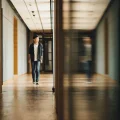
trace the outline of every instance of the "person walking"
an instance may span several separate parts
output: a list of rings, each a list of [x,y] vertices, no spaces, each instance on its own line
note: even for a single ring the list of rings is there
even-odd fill
[[[92,48],[91,39],[88,37],[87,36],[84,40],[83,38],[84,42],[84,62],[85,62],[84,66],[88,80],[88,83],[92,83],[92,78],[91,80],[92,76]]]
[[[33,38],[33,42],[29,47],[29,63],[31,60],[32,74],[33,84],[39,85],[39,84],[38,81],[39,83],[40,69],[40,64],[42,60],[43,56],[43,45],[39,43],[39,36],[38,35],[34,35]]]

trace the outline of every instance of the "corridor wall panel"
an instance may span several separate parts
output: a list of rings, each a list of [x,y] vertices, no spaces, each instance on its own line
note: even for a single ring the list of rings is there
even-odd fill
[[[118,23],[119,24],[118,18],[119,10],[118,12],[119,7],[118,0],[116,0],[116,1],[112,7],[109,13],[108,12],[109,20],[108,18],[109,22],[109,67],[110,67],[109,71],[109,75],[112,79],[117,80],[118,78],[118,64],[119,60],[118,62],[119,52],[118,54],[119,49],[118,42],[119,44],[118,40],[119,42],[119,33],[118,28],[119,30],[118,26],[119,27]]]
[[[119,71],[118,70],[118,64],[119,60],[118,62],[119,52],[118,54],[119,48],[118,44],[119,42],[119,22],[120,22],[118,18],[119,14],[119,0],[114,0],[113,4],[111,6],[107,12],[104,16],[97,28],[96,33],[96,51],[97,49],[96,56],[96,72],[101,74],[105,74],[104,67],[105,63],[105,59],[103,59],[104,53],[105,51],[104,46],[105,48],[105,43],[104,40],[105,42],[104,32],[105,34],[104,27],[106,17],[108,20],[108,76],[114,80],[118,80]]]
[[[96,44],[96,54],[97,52],[96,57],[96,64],[97,62],[96,69],[97,73],[104,74],[105,72],[105,68],[104,70],[105,63],[104,58],[105,60],[104,56],[105,52],[103,51],[105,51],[104,42],[104,22],[103,20],[97,30],[96,41],[97,39]]]
[[[20,75],[26,73],[27,73],[27,32],[26,28],[20,20],[18,18],[18,74]]]
[[[4,81],[13,78],[14,70],[13,61],[14,63],[13,50],[13,34],[14,36],[13,31],[13,27],[14,17],[16,17],[18,21],[18,75],[20,75],[26,73],[27,73],[27,32],[26,34],[27,30],[26,27],[22,22],[17,16],[16,14],[11,7],[7,1],[8,0],[2,0],[3,16],[3,79]]]

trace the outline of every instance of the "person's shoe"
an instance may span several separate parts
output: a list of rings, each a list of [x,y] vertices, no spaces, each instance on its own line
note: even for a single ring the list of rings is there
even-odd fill
[[[36,82],[33,82],[34,85]]]
[[[93,82],[91,81],[86,82],[89,83],[89,84]]]
[[[36,85],[39,85],[37,82]]]

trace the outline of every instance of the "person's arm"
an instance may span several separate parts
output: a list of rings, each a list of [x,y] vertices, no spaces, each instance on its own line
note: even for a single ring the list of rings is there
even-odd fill
[[[41,43],[41,56],[43,56],[43,45]]]

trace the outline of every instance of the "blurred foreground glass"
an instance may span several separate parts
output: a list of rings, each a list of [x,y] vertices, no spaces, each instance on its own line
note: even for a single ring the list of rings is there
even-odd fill
[[[84,22],[88,22],[88,20],[81,16],[83,13],[79,12],[81,11],[81,6],[80,8],[81,3],[79,1],[69,0],[63,0],[63,20],[64,44],[64,76],[63,80],[64,86],[64,120],[78,120],[79,116],[79,114],[83,114],[78,111],[77,112],[77,107],[75,107],[77,104],[80,105],[79,101],[77,101],[76,97],[73,93],[74,91],[78,91],[81,89],[76,89],[80,87],[79,84],[85,82],[91,82],[92,72],[92,38],[88,36],[90,35],[84,34],[83,35],[84,32],[80,30],[88,29],[86,30],[93,29],[91,28],[95,26],[92,23],[93,22],[96,22],[92,19],[89,19],[92,21],[91,23],[90,25],[86,24],[84,24]],[[83,9],[85,9],[84,6]],[[80,23],[83,22],[82,24]]]

